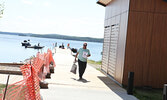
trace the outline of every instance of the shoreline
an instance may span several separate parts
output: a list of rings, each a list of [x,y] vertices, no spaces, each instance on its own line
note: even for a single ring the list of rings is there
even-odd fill
[[[101,68],[102,61],[100,61],[88,60],[87,63],[91,66],[98,70],[102,69]]]

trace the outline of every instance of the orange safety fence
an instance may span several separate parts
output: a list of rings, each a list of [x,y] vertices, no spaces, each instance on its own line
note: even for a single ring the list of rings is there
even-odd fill
[[[20,68],[22,72],[23,78],[24,79],[20,81],[13,84],[8,85],[6,94],[5,99],[6,100],[41,100],[40,91],[40,89],[39,82],[44,80],[45,79],[45,75],[50,72],[50,71],[49,67],[51,63],[55,68],[55,63],[53,58],[52,56],[52,52],[49,48],[47,52],[48,53],[40,54],[42,53],[37,53],[36,57],[32,59],[31,59],[29,63],[22,66]],[[3,89],[2,93],[0,95],[0,100],[3,100],[5,89]]]

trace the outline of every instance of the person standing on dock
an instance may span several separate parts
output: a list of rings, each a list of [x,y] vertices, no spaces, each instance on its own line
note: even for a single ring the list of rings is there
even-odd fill
[[[70,49],[70,44],[68,43],[67,45],[67,49]]]
[[[87,43],[84,43],[83,46],[83,48],[80,48],[75,57],[75,63],[76,61],[77,55],[78,57],[79,72],[79,80],[80,80],[84,79],[82,77],[85,71],[87,63],[87,57],[90,57],[91,55],[89,49],[87,49]],[[78,55],[79,53],[79,57]]]
[[[57,41],[55,44],[55,47],[57,47]]]

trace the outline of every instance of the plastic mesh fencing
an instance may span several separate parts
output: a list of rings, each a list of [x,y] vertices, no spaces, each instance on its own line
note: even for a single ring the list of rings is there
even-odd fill
[[[24,82],[24,80],[20,81],[14,84],[9,85],[8,88],[6,95],[6,96],[5,100],[27,100],[25,99],[26,97],[26,93],[27,95],[26,91],[27,87],[23,84]],[[5,91],[3,89],[3,94],[4,94]],[[1,98],[3,99],[3,96],[3,95],[0,96],[2,96]],[[23,92],[20,92],[21,91]]]
[[[41,100],[40,95],[40,89],[39,82],[44,80],[45,79],[45,75],[50,72],[49,67],[50,63],[51,64],[55,67],[55,63],[53,58],[52,55],[52,51],[48,49],[47,53],[41,54],[42,53],[37,53],[36,57],[32,58],[29,63],[22,66],[20,68],[22,72],[23,78],[24,79],[20,81],[13,84],[8,85],[6,94],[5,99],[6,100]],[[3,100],[5,89],[3,89],[2,94],[0,91],[0,100]]]

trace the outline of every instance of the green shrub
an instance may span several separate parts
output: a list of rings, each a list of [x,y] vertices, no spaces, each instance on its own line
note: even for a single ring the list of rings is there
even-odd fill
[[[134,91],[134,96],[138,98],[140,100],[162,100],[162,97],[163,93],[162,89],[147,89],[139,88],[135,88]]]

